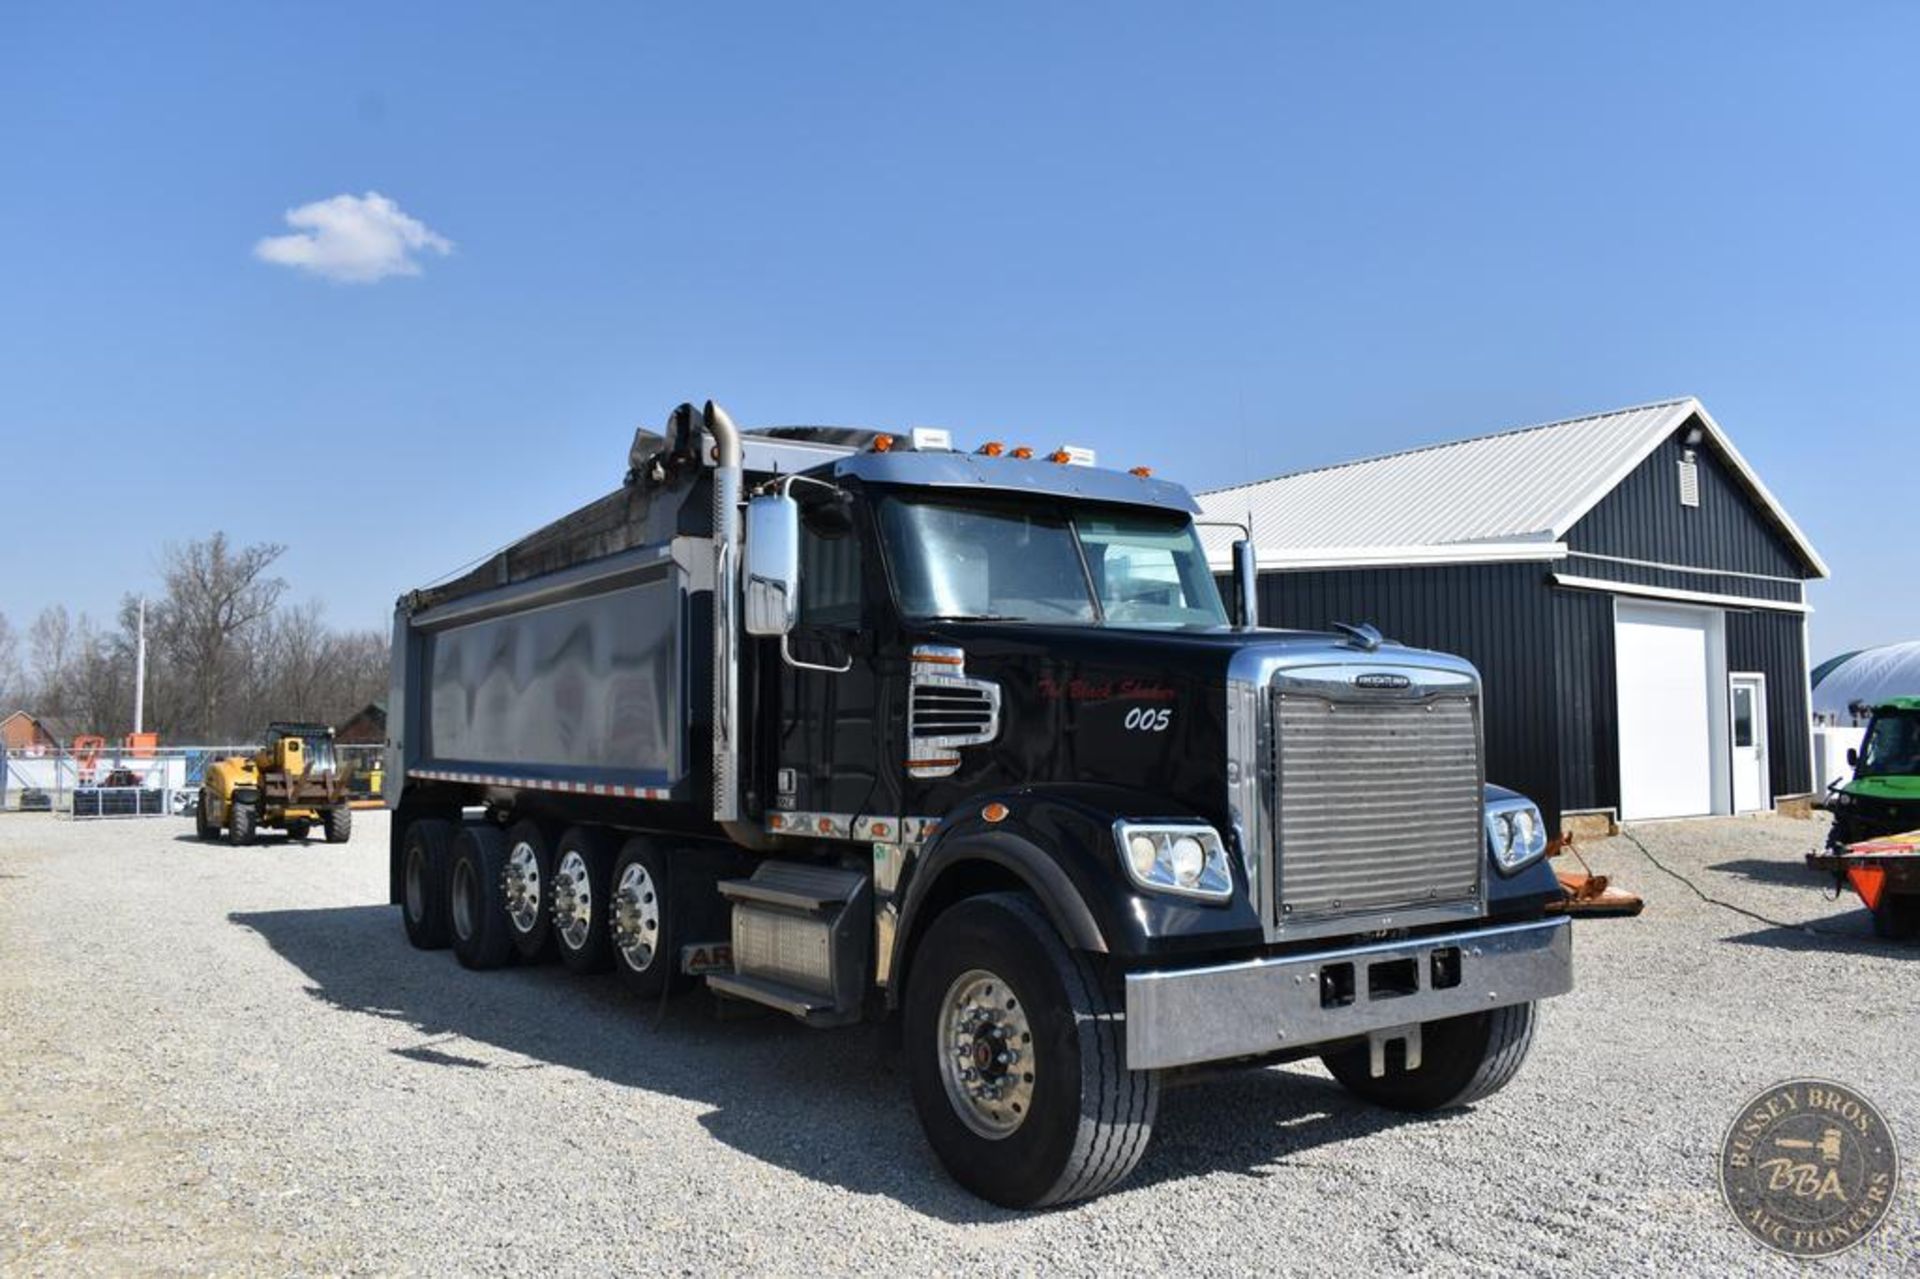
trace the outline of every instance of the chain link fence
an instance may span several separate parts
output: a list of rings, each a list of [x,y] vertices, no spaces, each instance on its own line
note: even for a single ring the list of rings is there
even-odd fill
[[[214,759],[255,754],[259,745],[232,745],[135,748],[109,746],[89,751],[42,749],[10,752],[0,746],[0,811],[52,812],[78,819],[113,817],[192,816],[206,769]],[[377,744],[347,744],[336,746],[336,761],[355,807],[377,807],[383,803],[384,747]]]

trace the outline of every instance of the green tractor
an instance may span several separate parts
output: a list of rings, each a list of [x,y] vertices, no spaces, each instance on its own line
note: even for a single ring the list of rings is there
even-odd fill
[[[1828,805],[1833,817],[1828,846],[1836,851],[1854,843],[1920,830],[1920,696],[1888,699],[1875,708],[1861,746],[1848,754],[1848,761],[1854,770],[1852,779],[1829,792]]]

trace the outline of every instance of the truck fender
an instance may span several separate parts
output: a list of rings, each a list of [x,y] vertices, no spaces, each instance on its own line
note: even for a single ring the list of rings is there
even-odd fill
[[[888,1005],[898,1006],[914,944],[939,909],[927,910],[929,901],[944,904],[941,887],[949,872],[969,864],[994,867],[1002,879],[1010,876],[1032,894],[1067,944],[1079,950],[1105,954],[1109,947],[1093,912],[1058,861],[1022,835],[1012,831],[967,831],[936,839],[915,863],[902,903],[889,964]]]

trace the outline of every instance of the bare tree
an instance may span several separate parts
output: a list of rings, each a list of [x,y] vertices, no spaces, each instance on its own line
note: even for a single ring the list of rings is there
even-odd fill
[[[0,614],[0,715],[20,708],[25,698],[24,677],[20,662],[18,638],[5,614]]]
[[[171,669],[188,685],[189,718],[182,727],[208,741],[221,734],[251,733],[222,712],[227,684],[253,661],[244,646],[272,613],[285,587],[285,581],[267,574],[285,547],[269,543],[233,549],[222,531],[209,538],[169,549],[164,576],[167,590],[163,608]]]
[[[73,626],[71,618],[63,604],[46,607],[36,618],[29,629],[30,671],[30,693],[37,713],[59,715],[66,713],[73,658]]]

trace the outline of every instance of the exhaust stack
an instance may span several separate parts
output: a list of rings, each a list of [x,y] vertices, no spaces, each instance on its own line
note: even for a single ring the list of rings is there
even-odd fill
[[[741,548],[740,509],[743,481],[740,433],[724,409],[710,399],[704,406],[705,427],[715,442],[712,521],[714,531],[712,729],[713,818],[720,823],[739,820],[738,659],[739,560]]]

